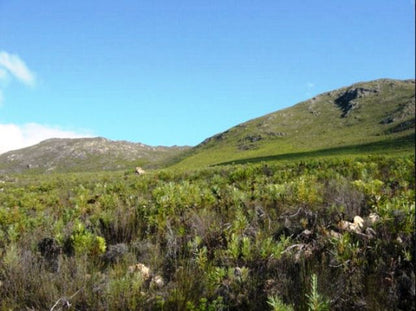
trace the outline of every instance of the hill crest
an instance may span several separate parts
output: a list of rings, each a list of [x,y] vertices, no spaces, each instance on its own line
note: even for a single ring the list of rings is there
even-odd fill
[[[383,153],[383,148],[414,150],[415,118],[415,80],[402,80],[380,79],[373,81],[356,83],[352,85],[320,94],[290,107],[247,121],[206,139],[194,148],[176,146],[168,147],[152,146],[124,141],[112,141],[103,137],[66,139],[49,139],[33,146],[5,153],[0,156],[0,173],[14,173],[31,172],[35,173],[112,170],[129,169],[135,166],[143,166],[147,168],[156,168],[170,165],[174,167],[193,168],[222,163],[243,162],[252,159],[290,158],[291,155],[319,154],[320,150],[345,152],[348,148],[358,151],[376,149]]]
[[[312,151],[372,143],[404,137],[414,133],[415,116],[415,80],[404,80],[381,79],[373,81],[356,83],[352,85],[320,94],[290,107],[247,121],[206,139],[187,153],[189,155],[176,165],[178,166],[196,166],[209,165],[252,158]]]
[[[45,140],[35,145],[17,150],[6,152],[0,156],[0,173],[12,173],[33,172],[40,173],[51,172],[84,171],[115,170],[131,168],[137,165],[148,167],[158,166],[163,162],[189,148],[177,146],[168,147],[160,146],[151,146],[140,143],[136,143],[124,141],[115,141],[100,137],[93,138],[53,138]]]

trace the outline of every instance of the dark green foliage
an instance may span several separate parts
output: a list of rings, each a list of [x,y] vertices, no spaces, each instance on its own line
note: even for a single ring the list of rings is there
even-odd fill
[[[385,309],[414,310],[415,256],[415,177],[414,156],[363,156],[351,158],[312,159],[293,162],[274,162],[223,166],[179,172],[172,170],[163,170],[136,177],[133,173],[69,174],[62,175],[1,177],[0,207],[0,310],[24,309],[50,310],[55,303],[69,302],[74,310],[230,310],[283,310],[381,310]],[[139,272],[139,263],[149,268],[149,272]],[[364,223],[359,226],[353,221],[359,215]]]

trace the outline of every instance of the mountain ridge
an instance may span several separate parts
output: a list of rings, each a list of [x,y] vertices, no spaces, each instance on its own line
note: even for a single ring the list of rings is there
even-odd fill
[[[136,143],[125,141],[115,141],[101,137],[96,137],[92,138],[51,138],[43,141],[35,145],[20,149],[7,152],[0,155],[0,173],[16,173],[29,172],[34,173],[84,171],[114,170],[127,169],[139,165],[147,168],[151,168],[160,166],[159,162],[163,162],[189,148],[191,148],[186,146],[173,146],[169,147],[161,146],[151,146],[140,143]]]
[[[14,173],[31,172],[35,173],[112,170],[130,169],[137,165],[152,168],[170,167],[177,168],[194,168],[225,163],[242,163],[258,159],[278,159],[289,158],[293,155],[315,155],[327,153],[332,149],[342,152],[370,152],[374,150],[382,153],[384,145],[389,150],[414,150],[415,108],[415,80],[378,79],[373,81],[361,82],[323,93],[289,107],[247,121],[207,138],[195,147],[183,146],[153,146],[125,141],[113,141],[103,137],[64,139],[51,138],[33,146],[0,154],[0,173]]]
[[[209,137],[187,152],[187,156],[177,163],[174,167],[183,167],[207,165],[212,165],[225,162],[241,161],[247,158],[264,157],[284,154],[316,151],[316,150],[372,143],[394,139],[414,133],[415,116],[415,80],[378,79],[373,81],[360,82],[334,90],[322,93],[294,105],[239,124],[225,131]]]

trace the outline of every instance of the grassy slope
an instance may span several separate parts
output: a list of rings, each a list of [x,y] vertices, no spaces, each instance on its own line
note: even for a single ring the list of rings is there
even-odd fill
[[[323,94],[289,108],[246,122],[208,139],[193,149],[178,163],[173,167],[180,168],[189,168],[235,161],[243,162],[247,159],[275,159],[332,154],[381,153],[414,152],[414,132],[415,86],[414,81],[378,80],[373,82],[362,83]],[[342,101],[342,96],[347,92],[355,89],[362,89],[367,90],[349,102],[356,105],[346,116],[342,116],[344,111],[338,102]]]

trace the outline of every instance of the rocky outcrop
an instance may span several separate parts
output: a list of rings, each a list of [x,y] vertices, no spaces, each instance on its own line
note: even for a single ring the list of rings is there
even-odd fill
[[[372,95],[376,95],[379,91],[376,89],[369,89],[361,87],[355,87],[348,89],[337,98],[335,100],[336,105],[338,105],[342,111],[341,117],[346,118],[352,110],[359,108],[359,105],[357,99],[358,99]]]

